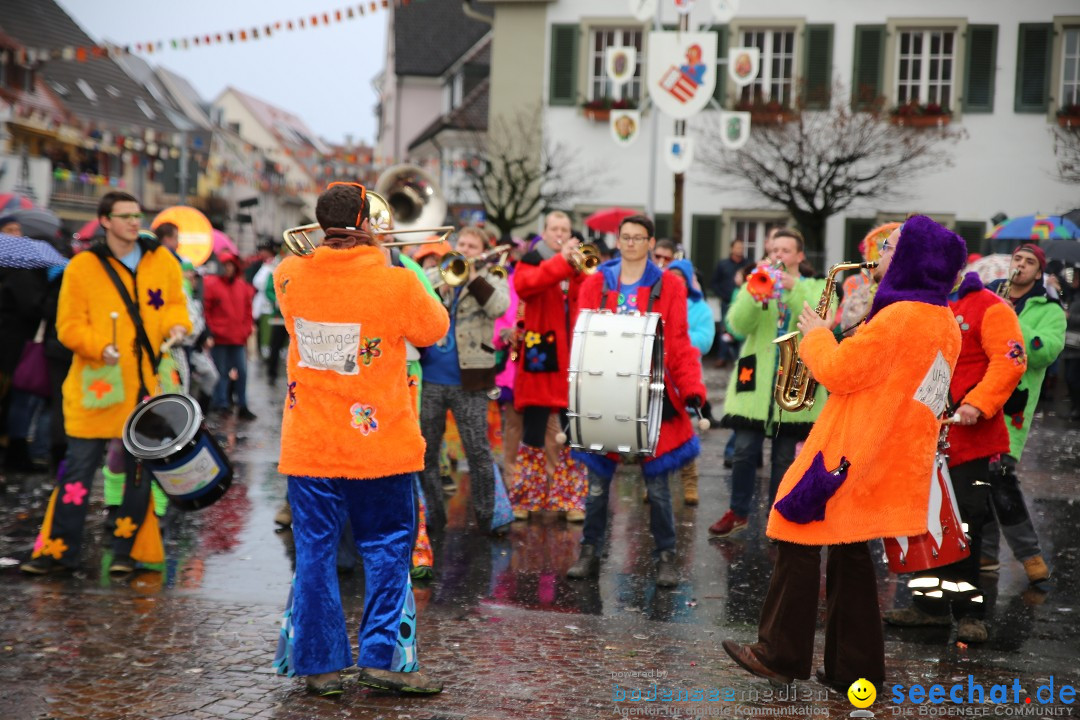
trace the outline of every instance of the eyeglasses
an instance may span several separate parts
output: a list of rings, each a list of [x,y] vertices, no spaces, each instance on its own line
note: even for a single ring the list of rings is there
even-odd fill
[[[674,257],[670,256],[659,254],[654,254],[654,261],[659,264],[666,264],[672,262],[673,258]]]
[[[328,184],[326,189],[328,190],[333,187],[338,186],[351,186],[359,189],[361,193],[361,208],[354,225],[354,227],[359,228],[362,224],[364,218],[363,215],[363,210],[366,199],[366,188],[361,184],[353,182],[336,181]]]
[[[647,236],[637,236],[621,235],[619,238],[620,241],[629,245],[635,245],[635,244],[648,242],[650,238]]]
[[[879,254],[883,255],[895,249],[895,246],[889,243],[888,238],[880,243],[879,248]]]
[[[123,213],[121,214],[111,213],[107,216],[112,219],[141,222],[145,216],[143,213]]]

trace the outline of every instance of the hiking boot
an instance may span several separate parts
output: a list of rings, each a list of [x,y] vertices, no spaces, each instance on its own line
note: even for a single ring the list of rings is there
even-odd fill
[[[40,576],[71,571],[71,568],[58,562],[50,556],[43,555],[20,564],[20,569],[23,573]]]
[[[1050,570],[1040,554],[1023,561],[1023,565],[1029,581],[1032,584],[1044,581],[1050,579]]]
[[[358,684],[378,690],[408,694],[433,694],[441,692],[443,688],[443,684],[428,677],[420,672],[392,672],[387,670],[372,668],[362,668],[357,678]]]
[[[983,621],[979,619],[966,617],[959,620],[958,623],[957,640],[966,643],[980,643],[985,642],[988,638],[988,631]]]
[[[291,507],[287,499],[278,510],[274,517],[274,522],[279,525],[285,527],[290,527],[292,523],[292,518]]]
[[[566,512],[566,520],[570,523],[583,523],[585,519],[585,514],[583,510],[573,509]]]
[[[674,551],[661,551],[657,562],[656,571],[656,586],[667,588],[677,586],[679,582],[679,573],[675,563],[676,556]]]
[[[109,575],[122,575],[134,572],[135,568],[135,563],[131,557],[127,556],[116,556],[109,565]]]
[[[331,672],[306,677],[306,689],[310,693],[325,697],[337,696],[343,694],[343,687],[340,672]]]
[[[932,615],[915,606],[890,610],[883,613],[883,618],[888,624],[900,627],[948,626],[952,623],[949,615]]]
[[[739,516],[729,509],[721,519],[708,528],[709,533],[717,537],[727,537],[742,531],[746,529],[749,520],[743,516]]]
[[[793,682],[793,678],[773,671],[765,666],[756,655],[751,646],[741,644],[729,639],[722,642],[722,647],[735,662],[745,670],[756,676],[766,679],[774,686],[786,685]]]
[[[684,505],[689,506],[696,506],[699,502],[699,496],[698,492],[699,478],[698,470],[696,461],[688,464],[682,468],[680,472],[683,486]]]
[[[980,572],[991,573],[999,572],[1001,564],[997,559],[984,555],[980,556]]]
[[[247,407],[241,407],[238,412],[237,416],[239,420],[248,421],[252,421],[256,420],[257,416],[250,411]]]
[[[569,579],[584,579],[597,577],[599,573],[600,563],[600,558],[596,553],[596,548],[592,545],[582,544],[579,559],[568,569],[566,574]]]

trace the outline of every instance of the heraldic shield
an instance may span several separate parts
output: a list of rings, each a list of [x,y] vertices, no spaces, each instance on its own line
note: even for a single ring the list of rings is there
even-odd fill
[[[650,32],[648,43],[647,86],[650,97],[660,110],[673,119],[687,119],[695,115],[707,105],[712,96],[716,82],[717,35],[711,32],[697,33]]]

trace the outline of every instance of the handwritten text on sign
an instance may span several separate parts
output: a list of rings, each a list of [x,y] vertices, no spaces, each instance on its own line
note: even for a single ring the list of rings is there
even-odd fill
[[[917,390],[914,399],[929,407],[936,416],[940,416],[947,405],[951,377],[951,373],[948,363],[939,351],[934,361]]]
[[[323,323],[308,321],[298,317],[294,321],[294,335],[300,357],[299,366],[324,371],[329,370],[345,375],[354,375],[358,373],[357,358],[360,349],[361,327],[359,323]]]

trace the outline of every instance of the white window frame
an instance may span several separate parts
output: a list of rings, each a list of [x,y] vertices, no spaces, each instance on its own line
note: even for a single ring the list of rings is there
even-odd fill
[[[744,217],[736,216],[731,219],[731,236],[728,246],[728,254],[730,254],[730,247],[737,240],[743,240],[744,257],[756,260],[762,257],[765,239],[772,228],[786,226],[786,219],[775,217]]]
[[[759,47],[752,35],[762,33],[762,42],[758,75],[753,82],[740,89],[740,101],[754,102],[759,97],[763,102],[773,101],[773,85],[779,83],[781,96],[777,101],[788,107],[794,107],[797,96],[797,87],[796,78],[799,71],[799,50],[800,32],[798,27],[776,26],[747,26],[739,28],[736,36],[739,47]],[[778,81],[773,74],[773,65],[779,53],[780,59],[790,59],[790,75],[783,77],[783,70]],[[778,52],[774,46],[776,37],[780,33],[791,34],[791,49],[790,54],[782,49]],[[787,94],[784,98],[786,86]]]
[[[78,78],[76,81],[76,85],[87,99],[92,103],[96,104],[98,100],[96,93],[86,80],[82,78]]]
[[[634,47],[638,50],[634,75],[622,88],[622,97],[640,103],[643,91],[644,73],[643,61],[647,29],[639,25],[630,25],[596,24],[587,27],[585,51],[583,55],[587,93],[586,100],[594,100],[606,97],[614,98],[614,87],[606,75],[604,54],[606,48],[618,45],[629,47]],[[595,48],[597,33],[621,33],[621,37],[612,37],[610,42],[606,36],[599,49]],[[599,63],[599,75],[595,70]],[[636,35],[639,41],[633,41]]]
[[[1063,27],[1061,38],[1060,81],[1058,85],[1058,108],[1080,103],[1080,26]],[[1066,75],[1066,69],[1072,64],[1073,76],[1070,81]],[[1071,53],[1068,47],[1069,36],[1075,38],[1074,46]]]
[[[920,104],[937,103],[947,110],[953,110],[957,105],[958,90],[962,90],[962,84],[958,83],[957,71],[958,67],[959,32],[955,28],[931,27],[898,27],[893,67],[893,102],[898,105],[914,101]],[[919,53],[911,52],[906,55],[901,55],[904,35],[911,35],[913,45],[916,36],[922,41]],[[931,49],[934,35],[941,35],[939,53],[933,54]],[[908,79],[901,78],[901,65],[906,58],[908,62]],[[917,78],[912,75],[911,66],[913,62],[919,62],[919,72]],[[951,53],[945,54],[946,35],[951,36]],[[937,77],[931,77],[931,67],[935,59],[937,63]],[[948,79],[944,77],[944,64],[947,60],[950,69]],[[948,100],[942,100],[943,89],[947,89]],[[910,91],[901,96],[902,87]]]

